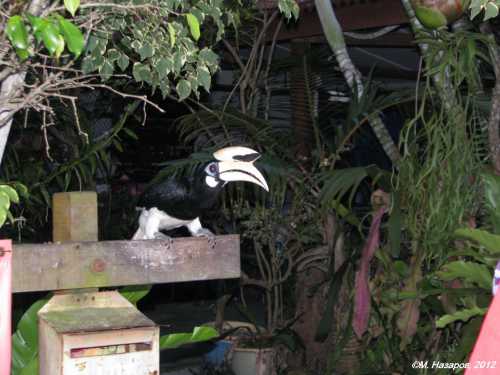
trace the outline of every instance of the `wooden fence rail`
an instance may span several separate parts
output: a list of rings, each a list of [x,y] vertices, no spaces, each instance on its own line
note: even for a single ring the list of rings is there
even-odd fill
[[[191,237],[174,239],[173,244],[169,249],[166,241],[149,240],[129,241],[95,241],[40,244],[22,244],[13,246],[13,267],[12,272],[13,292],[41,291],[144,284],[168,283],[188,281],[235,278],[240,277],[240,247],[238,235],[217,236],[215,249],[210,247],[206,238],[197,238]]]

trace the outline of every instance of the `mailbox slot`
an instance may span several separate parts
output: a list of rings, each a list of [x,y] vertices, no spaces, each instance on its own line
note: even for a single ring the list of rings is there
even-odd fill
[[[70,354],[70,358],[81,358],[99,356],[103,356],[120,354],[152,350],[153,345],[152,341],[147,343],[136,343],[126,344],[112,345],[93,347],[81,348],[77,348],[71,349]]]

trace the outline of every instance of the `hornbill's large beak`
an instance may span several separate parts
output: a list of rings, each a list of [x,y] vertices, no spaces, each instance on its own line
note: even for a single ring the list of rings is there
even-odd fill
[[[261,156],[258,152],[252,149],[239,146],[234,147],[228,147],[217,151],[213,154],[216,160],[218,160],[219,172],[219,178],[224,181],[247,181],[259,185],[267,191],[269,191],[267,183],[264,177],[258,169],[252,164]]]

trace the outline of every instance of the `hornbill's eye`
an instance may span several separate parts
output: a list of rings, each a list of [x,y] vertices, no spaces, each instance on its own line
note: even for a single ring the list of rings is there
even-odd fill
[[[210,163],[206,168],[205,170],[208,175],[212,176],[216,176],[218,173],[218,168],[217,163],[213,162],[215,163]]]

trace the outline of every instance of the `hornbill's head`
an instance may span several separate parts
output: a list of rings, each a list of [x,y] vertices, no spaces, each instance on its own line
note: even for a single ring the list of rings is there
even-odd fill
[[[252,149],[245,147],[238,146],[234,147],[229,147],[218,150],[213,155],[216,160],[210,163],[205,167],[204,171],[206,175],[205,180],[206,184],[213,188],[231,181],[247,181],[258,185],[268,191],[268,186],[266,181],[261,173],[253,164],[260,156],[258,152]]]

